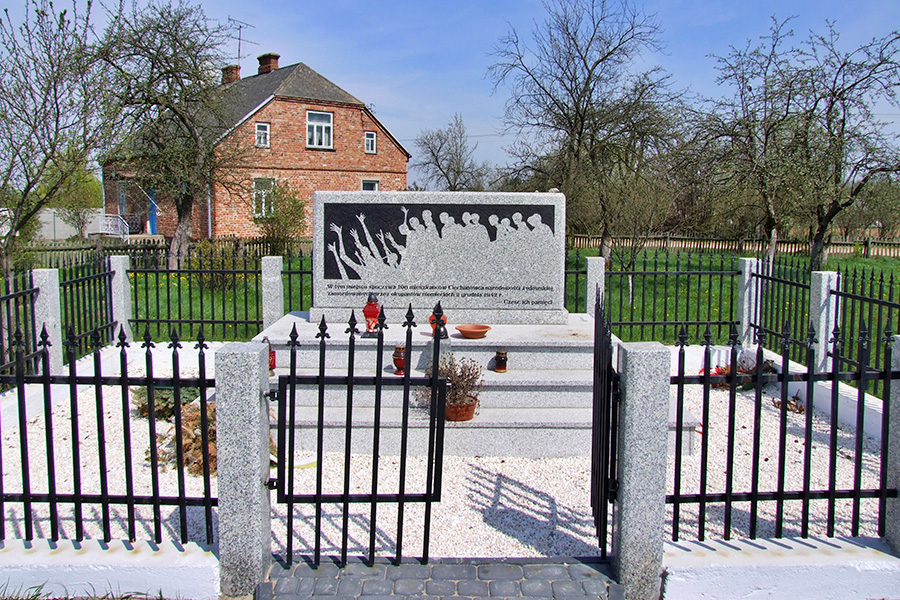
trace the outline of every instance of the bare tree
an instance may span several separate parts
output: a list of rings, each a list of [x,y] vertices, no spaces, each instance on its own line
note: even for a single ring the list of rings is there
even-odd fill
[[[485,189],[486,180],[491,169],[487,162],[478,163],[474,157],[477,144],[471,144],[461,115],[455,113],[445,129],[423,130],[416,138],[414,143],[423,156],[411,165],[425,174],[427,182],[432,183],[445,190],[454,191],[476,191]]]
[[[74,2],[71,10],[57,11],[49,0],[31,0],[21,25],[15,25],[6,12],[0,19],[0,92],[0,189],[5,190],[0,196],[0,259],[5,270],[10,268],[17,235],[31,224],[38,212],[56,197],[108,140],[109,131],[114,124],[107,109],[104,73],[92,59],[88,50],[92,40],[89,3],[85,12],[79,12]]]
[[[567,224],[570,231],[611,235],[622,203],[634,199],[617,193],[627,189],[625,181],[644,178],[651,158],[674,133],[671,120],[662,118],[662,107],[675,101],[668,89],[668,77],[656,70],[635,73],[633,66],[641,52],[659,49],[657,22],[625,0],[548,0],[545,4],[547,19],[534,27],[530,43],[522,40],[514,29],[503,38],[493,52],[497,62],[488,70],[497,87],[505,83],[511,90],[504,117],[508,129],[518,134],[519,141],[510,151],[513,162],[512,179],[541,180],[561,189],[567,196]]]
[[[811,34],[803,43],[789,46],[794,34],[774,18],[770,34],[758,45],[736,50],[719,60],[720,81],[733,87],[734,95],[715,102],[706,135],[719,147],[720,182],[750,191],[762,209],[769,256],[773,256],[779,230],[792,222],[810,224],[812,266],[819,269],[825,263],[827,232],[839,214],[853,205],[873,178],[900,171],[900,148],[898,140],[876,116],[874,109],[879,103],[900,108],[900,33],[893,32],[850,51],[840,51],[834,26],[830,23],[825,35]]]
[[[207,199],[217,185],[239,194],[246,192],[247,183],[239,168],[245,155],[234,139],[223,137],[235,120],[219,85],[217,67],[226,64],[224,48],[231,30],[208,19],[200,6],[188,4],[185,0],[153,0],[143,5],[120,6],[111,18],[98,54],[114,71],[113,89],[127,124],[127,136],[109,158],[127,166],[144,187],[153,187],[161,198],[171,198],[177,218],[177,227],[170,246],[170,267],[177,267],[186,254],[190,239],[192,212],[199,201]]]

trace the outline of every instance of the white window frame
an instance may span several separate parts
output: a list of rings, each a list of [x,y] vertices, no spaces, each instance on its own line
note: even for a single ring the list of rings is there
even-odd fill
[[[364,131],[364,145],[365,153],[370,154],[377,154],[377,135],[375,131]]]
[[[264,217],[271,216],[274,212],[274,207],[269,200],[275,182],[274,178],[254,178],[253,183],[254,187],[253,192],[253,213],[254,217]]]
[[[379,191],[380,185],[379,181],[377,180],[363,180],[362,183],[362,190],[365,191]],[[374,189],[368,190],[366,188],[366,184],[374,184]]]
[[[307,110],[307,148],[322,149],[333,149],[333,128],[334,116],[331,112]],[[317,121],[311,121],[309,117],[324,115],[328,117],[327,123],[321,120]]]
[[[256,147],[265,148],[270,148],[270,136],[271,130],[270,123],[264,122],[257,122],[256,124],[255,133]]]

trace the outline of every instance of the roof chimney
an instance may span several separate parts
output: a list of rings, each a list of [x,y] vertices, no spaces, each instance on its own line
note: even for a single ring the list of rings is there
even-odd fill
[[[265,74],[278,69],[278,60],[281,56],[279,54],[271,52],[258,56],[259,65],[258,74]]]
[[[241,79],[240,73],[241,65],[229,65],[222,68],[222,85],[230,84]]]

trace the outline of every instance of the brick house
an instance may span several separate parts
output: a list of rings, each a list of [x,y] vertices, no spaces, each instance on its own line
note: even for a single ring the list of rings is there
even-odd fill
[[[233,102],[235,122],[225,136],[237,136],[237,141],[249,150],[242,168],[250,184],[249,197],[234,197],[219,186],[212,190],[209,198],[195,203],[192,218],[192,239],[230,236],[251,237],[259,234],[253,215],[265,214],[267,191],[275,179],[287,182],[308,201],[307,228],[312,228],[312,195],[315,190],[379,190],[394,191],[406,189],[409,154],[361,101],[302,63],[279,68],[279,54],[268,53],[258,57],[259,69],[256,75],[240,79],[240,65],[231,65],[222,69],[222,83]],[[169,238],[174,235],[176,219],[174,206],[163,198],[157,199],[153,190],[144,190],[128,179],[127,168],[107,165],[104,170],[105,212],[125,218],[132,233],[161,234]]]

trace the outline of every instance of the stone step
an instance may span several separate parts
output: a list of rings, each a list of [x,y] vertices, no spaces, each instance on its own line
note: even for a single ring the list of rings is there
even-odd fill
[[[441,342],[441,352],[452,351],[457,357],[470,358],[485,367],[490,367],[497,350],[505,350],[508,354],[509,368],[513,370],[546,369],[591,369],[593,359],[593,320],[585,314],[570,315],[568,325],[494,325],[485,338],[474,340],[464,338],[450,327],[451,336]],[[296,358],[298,366],[315,368],[319,363],[318,325],[307,321],[301,313],[291,313],[255,337],[255,342],[267,338],[276,355],[277,366],[286,368],[290,363],[289,336],[293,327],[297,328],[299,345]],[[345,334],[346,324],[330,326],[326,347],[326,365],[330,368],[347,368],[349,340]],[[414,329],[410,351],[413,368],[425,369],[433,354],[431,329],[427,326]],[[354,363],[357,368],[374,368],[376,364],[377,340],[358,336],[355,341],[355,356]],[[383,363],[386,367],[392,366],[392,355],[396,346],[406,344],[404,327],[393,323],[385,333]]]
[[[589,408],[592,403],[593,375],[589,370],[560,370],[556,371],[511,371],[504,373],[484,371],[484,385],[480,398],[483,406],[503,408],[508,407],[554,407]],[[402,385],[387,385],[382,387],[382,400],[385,405],[399,406],[402,400]],[[360,406],[372,406],[374,402],[374,386],[356,385],[354,395],[354,402]],[[318,392],[314,386],[299,386],[297,393],[298,405],[310,406],[318,404]],[[346,401],[346,388],[341,386],[326,387],[326,404],[344,406]],[[288,375],[289,369],[279,367],[274,370],[274,376],[269,380],[273,389],[277,388],[277,377]],[[402,377],[396,376],[392,370],[385,369],[384,378],[392,383],[402,381]],[[297,369],[297,376],[318,376],[318,369]],[[375,377],[374,369],[354,371],[357,377]],[[326,375],[346,376],[348,371],[339,369],[326,369]],[[418,370],[410,372],[411,377],[425,377],[425,372]]]

